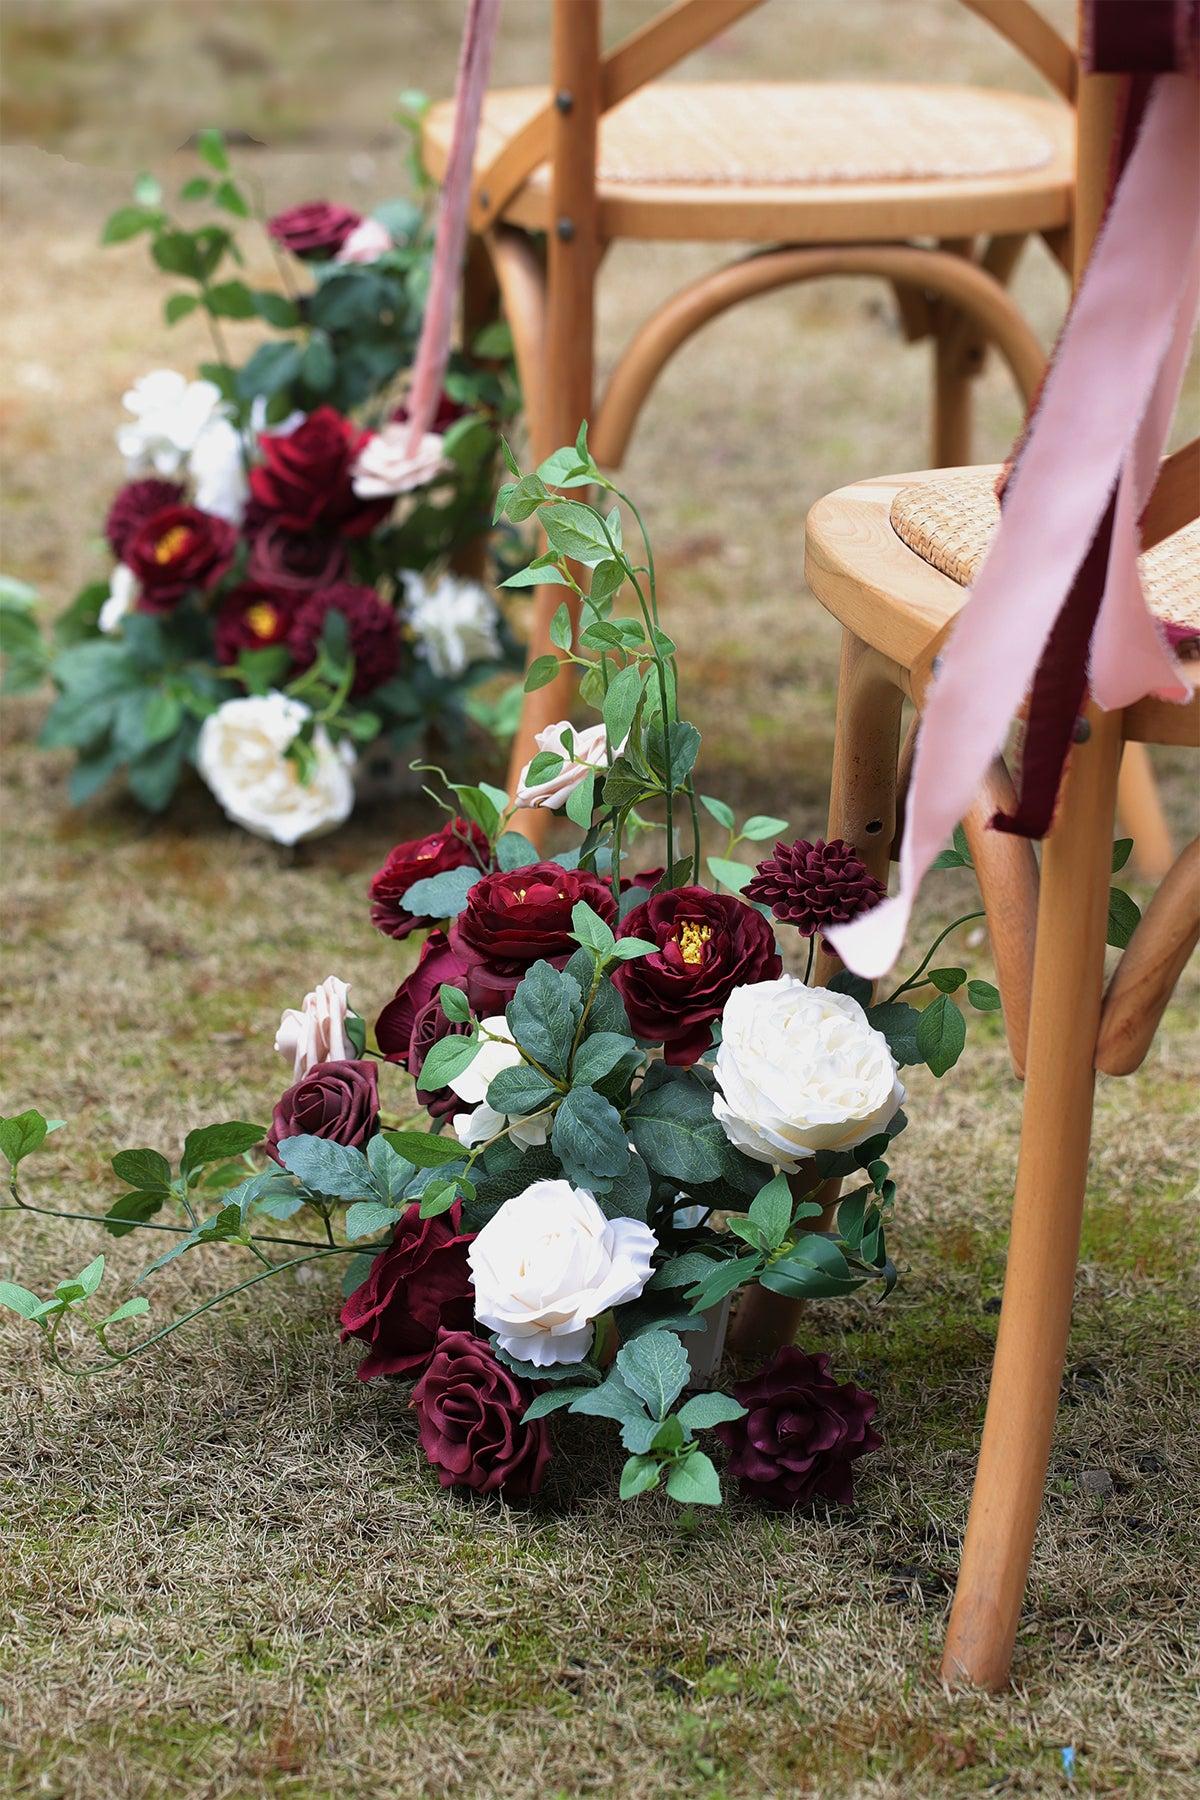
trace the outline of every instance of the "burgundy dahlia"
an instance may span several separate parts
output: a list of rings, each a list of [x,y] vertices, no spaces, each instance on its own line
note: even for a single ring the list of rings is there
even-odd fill
[[[357,698],[373,691],[398,671],[401,655],[399,624],[395,611],[373,589],[349,583],[339,583],[299,601],[287,637],[297,670],[306,669],[315,661],[328,613],[336,610],[344,616],[348,632],[348,647],[356,662],[351,695]]]
[[[352,475],[354,464],[369,435],[330,406],[316,408],[295,430],[285,436],[263,432],[258,439],[262,461],[250,470],[249,479],[256,521],[268,521],[293,533],[337,533],[350,538],[366,535],[393,509],[393,497],[364,501],[353,492]]]
[[[214,639],[216,661],[222,665],[234,664],[242,652],[267,648],[285,643],[295,610],[294,601],[275,590],[250,582],[245,582],[229,593],[223,601],[216,617]]]
[[[544,959],[560,969],[578,947],[572,937],[572,907],[583,900],[609,925],[615,924],[616,906],[610,888],[591,872],[564,869],[557,863],[545,862],[510,871],[498,871],[479,880],[451,929],[449,941],[468,969],[468,992],[478,1013],[497,1013],[505,1008],[531,964]]]
[[[478,869],[486,865],[489,847],[486,835],[475,825],[461,818],[456,818],[422,839],[401,843],[392,849],[370,882],[371,922],[384,934],[399,940],[408,936],[414,929],[431,925],[434,921],[430,917],[412,915],[402,904],[402,895],[416,882],[460,867],[473,866]]]
[[[137,577],[140,589],[139,609],[162,613],[171,610],[188,591],[209,589],[230,569],[237,547],[237,532],[225,521],[190,505],[168,506],[145,517],[127,540],[125,561]]]
[[[282,1095],[275,1107],[266,1146],[269,1155],[279,1163],[278,1145],[293,1136],[312,1135],[362,1150],[377,1132],[379,1120],[378,1074],[375,1062],[364,1060],[340,1059],[317,1063]]]
[[[665,1060],[674,1065],[691,1066],[711,1046],[712,1028],[733,988],[778,977],[783,971],[772,928],[762,914],[735,896],[718,895],[696,885],[657,894],[631,910],[622,923],[622,934],[658,943],[658,952],[620,964],[613,975],[634,1032],[643,1040],[664,1046]]]
[[[432,931],[427,938],[417,964],[379,1014],[375,1029],[377,1045],[384,1057],[402,1067],[416,1080],[432,1045],[447,1035],[463,1035],[467,1026],[449,1021],[437,997],[443,984],[468,990],[468,971],[442,931]],[[416,1098],[436,1118],[465,1109],[462,1101],[449,1086],[432,1094],[422,1091],[418,1085]]]
[[[299,258],[326,258],[334,256],[362,220],[360,215],[350,209],[321,200],[298,205],[277,214],[268,221],[267,231],[279,243]]]
[[[411,1403],[418,1415],[420,1443],[443,1486],[462,1486],[487,1494],[501,1489],[507,1499],[522,1498],[538,1492],[551,1454],[546,1420],[521,1423],[533,1392],[500,1363],[487,1343],[465,1330],[441,1332],[427,1369],[413,1390]]]
[[[759,1374],[732,1387],[733,1395],[748,1409],[742,1418],[715,1427],[729,1453],[728,1467],[746,1494],[783,1509],[821,1497],[841,1505],[853,1501],[853,1461],[883,1443],[871,1424],[878,1401],[852,1383],[837,1384],[827,1373],[829,1357],[824,1353],[812,1355],[786,1344]]]
[[[806,938],[852,919],[874,907],[886,892],[882,883],[871,875],[853,847],[841,839],[811,842],[801,839],[789,846],[777,841],[773,857],[762,861],[744,892],[746,899],[769,907],[776,919],[792,925]]]
[[[247,580],[296,596],[310,593],[337,583],[345,577],[349,563],[346,543],[335,537],[309,533],[296,533],[260,515],[257,508],[249,508],[242,528],[249,541]]]
[[[125,562],[127,547],[138,527],[151,515],[183,504],[186,490],[179,484],[156,478],[133,480],[121,488],[112,501],[106,520],[105,533],[115,556]]]
[[[473,1321],[473,1289],[465,1250],[473,1235],[461,1231],[461,1201],[444,1214],[422,1220],[418,1201],[413,1201],[396,1224],[391,1245],[376,1258],[365,1281],[347,1299],[341,1313],[343,1343],[351,1337],[363,1339],[370,1348],[357,1372],[363,1382],[381,1376],[416,1377],[427,1367],[440,1331],[469,1331]]]

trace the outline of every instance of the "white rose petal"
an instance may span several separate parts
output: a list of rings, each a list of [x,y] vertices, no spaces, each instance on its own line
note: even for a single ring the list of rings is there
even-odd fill
[[[504,1203],[477,1235],[467,1252],[475,1290],[475,1315],[509,1355],[541,1366],[582,1361],[591,1346],[594,1320],[609,1309],[639,1296],[649,1279],[657,1238],[647,1224],[631,1219],[607,1220],[593,1196],[562,1179],[540,1181]]]
[[[410,448],[410,427],[406,421],[392,421],[370,437],[360,452],[351,472],[353,491],[358,498],[366,500],[401,495],[427,485],[449,467],[443,452],[443,436],[438,433],[426,433]]]
[[[333,745],[322,725],[315,730],[311,745],[313,766],[304,782],[298,764],[284,754],[310,713],[302,702],[273,691],[265,695],[231,699],[205,720],[198,739],[196,767],[229,818],[253,834],[288,846],[332,830],[349,816],[354,802],[353,766],[356,757],[350,744]]]
[[[332,260],[339,264],[371,264],[392,248],[393,241],[390,232],[379,220],[369,217],[363,219],[349,234]]]
[[[110,582],[110,592],[100,609],[97,621],[99,632],[111,635],[119,631],[122,619],[136,604],[139,593],[137,579],[133,571],[126,565],[118,563],[113,570]]]
[[[861,1006],[850,996],[806,985],[795,977],[788,975],[740,987],[731,994],[722,1015],[722,1039],[715,1063],[717,1087],[712,1109],[730,1141],[747,1155],[791,1173],[817,1150],[847,1150],[886,1128],[906,1096],[885,1037],[870,1025]]]
[[[573,728],[569,721],[563,720],[549,726],[534,736],[539,752],[549,752],[564,757],[564,765],[558,774],[540,783],[530,784],[528,777],[532,761],[523,769],[519,778],[516,804],[523,807],[544,807],[551,810],[563,809],[571,794],[594,771],[606,766],[608,759],[606,730],[602,723],[580,729]],[[564,733],[572,731],[574,748],[569,754],[564,743]],[[614,754],[619,755],[624,746],[624,740]]]
[[[486,1101],[487,1090],[493,1078],[503,1070],[522,1064],[523,1058],[510,1034],[504,1015],[495,1015],[481,1021],[481,1030],[485,1035],[472,1062],[448,1083],[454,1093],[474,1108],[473,1112],[456,1116],[455,1130],[460,1142],[467,1146],[494,1137],[508,1125],[510,1139],[522,1148],[546,1143],[551,1123],[549,1116],[528,1118],[498,1114]]]
[[[348,985],[337,976],[329,976],[304,998],[300,1009],[289,1008],[284,1011],[274,1043],[275,1051],[293,1062],[293,1082],[297,1081],[317,1063],[352,1058],[355,1053],[346,1033],[346,1017],[348,1010]]]
[[[220,390],[208,380],[189,381],[180,372],[162,368],[141,377],[123,397],[123,404],[134,420],[117,428],[117,444],[131,476],[154,474],[168,477],[180,474],[204,430],[220,412],[223,404]]]
[[[249,491],[245,450],[241,434],[227,417],[215,416],[201,433],[187,458],[187,472],[194,486],[194,502],[197,507],[237,526],[241,524]]]
[[[417,654],[428,662],[435,676],[449,680],[459,678],[471,663],[497,658],[502,653],[497,631],[499,611],[490,593],[479,583],[444,573],[430,588],[419,576],[406,571],[404,618],[414,637]]]

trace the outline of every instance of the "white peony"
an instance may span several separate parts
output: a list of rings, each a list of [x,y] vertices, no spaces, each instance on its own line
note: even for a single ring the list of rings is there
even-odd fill
[[[154,474],[167,477],[179,476],[203,432],[222,411],[221,390],[207,380],[188,381],[184,374],[161,368],[141,377],[123,397],[123,404],[134,420],[117,428],[117,447],[125,459],[127,472],[131,476]]]
[[[609,1309],[638,1297],[649,1279],[657,1239],[646,1223],[626,1218],[607,1220],[593,1196],[562,1179],[540,1181],[504,1203],[476,1236],[467,1252],[475,1291],[476,1320],[497,1334],[498,1343],[511,1356],[543,1366],[582,1361],[592,1344],[594,1320]]]
[[[606,730],[602,723],[580,729],[573,728],[568,721],[564,720],[550,725],[534,736],[539,752],[550,752],[564,757],[564,765],[558,774],[540,783],[530,784],[528,778],[531,763],[526,764],[519,778],[516,800],[518,806],[558,810],[564,807],[572,792],[595,770],[605,767],[608,759]],[[573,754],[565,750],[563,733],[573,731]],[[623,742],[615,754],[625,747]]]
[[[323,727],[317,727],[310,746],[313,764],[304,782],[297,763],[284,754],[310,713],[303,703],[276,691],[265,695],[231,699],[205,720],[198,738],[196,767],[229,818],[253,834],[288,846],[332,830],[349,816],[355,799],[352,772],[355,757],[351,745],[334,746]]]
[[[348,984],[335,976],[330,976],[304,997],[301,1009],[288,1008],[283,1012],[274,1043],[275,1051],[293,1062],[293,1082],[297,1081],[317,1063],[354,1058],[355,1052],[346,1033],[346,1018],[348,1010]]]
[[[471,1063],[449,1083],[453,1091],[473,1108],[471,1112],[457,1114],[453,1127],[461,1143],[468,1146],[493,1138],[509,1124],[511,1140],[522,1147],[545,1144],[552,1121],[549,1116],[512,1119],[496,1111],[486,1101],[489,1084],[502,1070],[519,1065],[523,1059],[508,1030],[504,1015],[495,1015],[481,1021],[482,1030],[492,1036],[485,1037]]]
[[[425,434],[410,448],[410,427],[407,421],[392,421],[370,437],[360,452],[351,471],[353,491],[358,498],[366,500],[402,495],[429,484],[449,467],[443,452],[443,436],[433,431]]]
[[[332,260],[339,264],[371,264],[391,249],[393,242],[390,232],[379,220],[367,216],[350,233]]]
[[[816,1150],[849,1150],[888,1125],[906,1096],[884,1035],[871,1027],[861,1006],[851,996],[808,986],[792,975],[739,987],[729,997],[722,1015],[722,1039],[715,1063],[717,1087],[712,1109],[730,1141],[748,1156],[791,1173]]]
[[[118,563],[112,571],[109,594],[101,606],[97,621],[99,632],[111,636],[119,631],[122,619],[136,604],[139,593],[137,579],[133,571],[126,564]]]
[[[405,571],[405,620],[413,635],[417,654],[428,662],[435,676],[452,681],[462,675],[471,663],[500,657],[501,648],[497,632],[498,609],[490,593],[479,583],[446,573],[429,588],[421,577]]]
[[[187,458],[187,472],[194,486],[194,502],[197,507],[236,526],[241,524],[249,491],[246,467],[246,454],[241,434],[227,417],[220,415],[213,417],[197,439]]]

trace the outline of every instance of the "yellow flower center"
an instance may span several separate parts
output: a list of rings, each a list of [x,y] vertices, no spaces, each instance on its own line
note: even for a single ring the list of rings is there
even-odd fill
[[[245,617],[251,631],[258,639],[269,639],[277,629],[279,615],[276,607],[267,602],[258,602],[248,608]]]
[[[176,525],[168,530],[154,545],[154,559],[160,566],[168,563],[186,547],[190,537],[189,529],[183,525]]]
[[[710,926],[687,921],[683,926],[677,937],[683,961],[689,965],[697,965],[703,961],[703,945],[710,940],[712,933]]]

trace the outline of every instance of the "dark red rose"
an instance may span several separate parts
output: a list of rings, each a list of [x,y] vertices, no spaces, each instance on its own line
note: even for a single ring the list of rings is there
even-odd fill
[[[733,1386],[732,1393],[748,1410],[742,1418],[715,1427],[729,1452],[728,1468],[745,1492],[773,1506],[789,1507],[821,1497],[842,1505],[853,1500],[853,1461],[883,1443],[871,1424],[878,1401],[852,1383],[838,1384],[828,1375],[828,1354],[810,1355],[788,1344],[756,1376]]]
[[[473,1319],[473,1289],[465,1250],[474,1235],[461,1232],[461,1201],[439,1216],[421,1220],[419,1202],[413,1201],[396,1224],[390,1247],[376,1258],[365,1281],[347,1299],[341,1313],[342,1341],[357,1336],[370,1346],[357,1374],[363,1382],[381,1376],[416,1377],[427,1367],[440,1330],[469,1332]]]
[[[349,648],[356,662],[351,694],[357,698],[369,693],[396,674],[402,660],[399,620],[394,610],[373,589],[349,583],[340,583],[298,601],[287,638],[296,669],[303,670],[314,662],[329,612],[340,611],[347,623]]]
[[[401,897],[415,882],[464,866],[480,867],[479,856],[486,863],[489,847],[486,835],[476,826],[461,818],[456,818],[422,839],[405,842],[394,847],[370,882],[371,921],[381,932],[398,940],[405,938],[416,928],[432,925],[432,918],[410,914],[401,903]]]
[[[437,995],[442,984],[468,989],[468,972],[443,931],[432,931],[423,946],[420,959],[379,1015],[375,1028],[377,1044],[382,1054],[416,1079],[433,1044],[445,1036],[463,1034],[466,1025],[452,1023],[443,1012]],[[465,1109],[465,1103],[448,1087],[431,1094],[417,1088],[417,1100],[435,1117],[443,1117]]]
[[[321,406],[286,437],[265,432],[258,437],[262,462],[251,469],[249,479],[256,517],[295,533],[338,533],[345,537],[360,537],[370,532],[392,509],[393,499],[362,501],[353,493],[352,466],[369,436],[330,406]]]
[[[484,1494],[502,1490],[507,1499],[527,1497],[540,1489],[550,1456],[549,1433],[544,1419],[528,1425],[520,1423],[533,1391],[502,1366],[487,1343],[465,1330],[441,1332],[428,1368],[414,1388],[411,1403],[418,1415],[420,1442],[442,1485],[467,1487]]]
[[[444,435],[450,426],[466,415],[469,409],[465,405],[454,400],[443,390],[439,397],[433,418],[428,428],[432,432]],[[393,422],[406,423],[410,416],[409,407],[402,403],[391,416]]]
[[[783,968],[770,924],[760,913],[735,896],[718,895],[693,885],[661,893],[633,908],[622,922],[622,934],[658,943],[659,951],[618,965],[613,976],[636,1036],[663,1046],[668,1064],[691,1066],[712,1044],[712,1025],[735,987],[779,977]]]
[[[235,663],[242,651],[268,648],[285,642],[293,617],[295,604],[291,597],[251,582],[244,582],[225,597],[217,614],[214,637],[216,661],[223,665]]]
[[[249,539],[247,580],[296,596],[320,590],[341,581],[347,573],[348,555],[346,544],[336,537],[292,532],[269,520],[253,519],[249,510],[242,529]]]
[[[569,871],[550,861],[510,871],[498,871],[479,880],[450,931],[450,941],[469,970],[471,1000],[481,1014],[503,1011],[529,966],[544,959],[560,969],[578,947],[571,937],[573,906],[584,900],[609,926],[615,923],[616,905],[610,888],[591,872]]]
[[[277,1145],[289,1138],[302,1135],[318,1136],[342,1145],[363,1149],[378,1130],[379,1114],[378,1075],[374,1061],[346,1059],[317,1063],[283,1094],[276,1105],[265,1148],[275,1161],[280,1162]]]
[[[651,892],[665,874],[665,868],[661,866],[647,870],[638,871],[630,875],[621,875],[620,884],[622,893],[626,893],[632,888],[639,888]]]
[[[129,543],[140,524],[151,515],[182,504],[185,498],[185,489],[177,483],[155,478],[146,478],[127,483],[113,499],[106,520],[105,530],[108,541],[117,559],[124,562]]]
[[[295,206],[276,215],[268,221],[267,230],[274,239],[299,258],[326,258],[334,256],[361,221],[361,216],[350,209],[325,201],[314,201]]]
[[[881,882],[871,875],[853,847],[838,838],[827,843],[819,839],[814,842],[799,840],[789,846],[777,841],[774,856],[761,862],[745,890],[746,898],[770,908],[777,920],[791,924],[806,938],[835,924],[847,922],[874,907],[887,892]]]
[[[226,521],[191,506],[169,506],[144,518],[127,541],[125,560],[136,576],[141,590],[139,608],[144,611],[167,612],[189,591],[210,589],[231,567],[237,546],[237,533]]]

